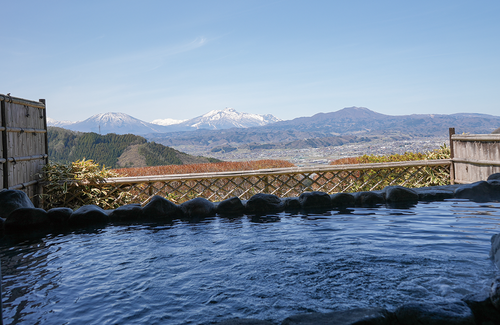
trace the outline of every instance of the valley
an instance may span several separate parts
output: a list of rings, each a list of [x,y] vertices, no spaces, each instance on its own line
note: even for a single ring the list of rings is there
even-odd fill
[[[241,113],[229,108],[218,111],[212,111],[204,115],[172,125],[161,125],[145,122],[122,113],[108,113],[96,115],[84,121],[63,126],[65,128],[80,131],[107,134],[140,135],[149,143],[147,148],[143,145],[130,148],[120,160],[119,166],[135,166],[144,165],[144,157],[135,157],[139,155],[149,155],[147,166],[157,165],[170,160],[161,157],[167,153],[159,153],[164,149],[152,144],[159,144],[177,151],[174,163],[183,164],[209,158],[226,161],[242,161],[266,159],[275,159],[286,160],[300,166],[328,163],[336,159],[366,154],[381,155],[409,152],[423,152],[435,149],[448,142],[448,128],[454,127],[457,133],[486,134],[494,132],[500,125],[500,116],[470,113],[440,114],[384,115],[363,107],[347,107],[337,111],[326,113],[319,113],[309,117],[301,117],[290,120],[280,120],[270,115],[261,115]],[[118,165],[114,161],[107,165]]]
[[[206,146],[184,145],[175,146],[175,149],[196,156],[201,156],[210,157],[225,161],[242,161],[266,159],[283,160],[289,161],[297,166],[309,166],[327,164],[334,160],[341,158],[360,156],[366,154],[382,155],[395,154],[402,154],[405,152],[424,152],[433,150],[438,148],[444,144],[448,145],[450,140],[446,137],[432,137],[428,138],[402,139],[401,140],[387,139],[380,139],[367,142],[349,143],[336,146],[330,146],[314,148],[288,149],[238,149],[228,152],[221,151],[215,152],[208,150]]]

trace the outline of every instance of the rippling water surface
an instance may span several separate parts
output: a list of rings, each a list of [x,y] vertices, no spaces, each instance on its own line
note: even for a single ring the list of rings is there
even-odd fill
[[[234,317],[265,319],[278,322],[293,314],[316,311],[324,312],[355,307],[381,307],[392,309],[405,302],[453,300],[485,289],[499,272],[488,256],[491,236],[500,231],[500,203],[478,204],[460,200],[422,204],[410,209],[354,209],[350,214],[295,215],[279,214],[256,219],[245,216],[233,219],[211,218],[195,223],[177,221],[170,225],[147,225],[111,226],[94,231],[51,234],[36,238],[3,237],[1,241],[0,251],[3,279],[3,315],[5,324],[204,324]]]

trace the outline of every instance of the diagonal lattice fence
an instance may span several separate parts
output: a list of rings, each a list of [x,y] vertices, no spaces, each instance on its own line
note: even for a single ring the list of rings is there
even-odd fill
[[[95,187],[105,192],[109,199],[107,204],[104,208],[131,203],[138,203],[145,204],[155,195],[160,195],[176,203],[181,203],[195,197],[202,197],[215,202],[236,196],[242,199],[247,199],[258,193],[265,193],[274,194],[280,197],[289,197],[296,196],[309,191],[321,191],[331,194],[341,192],[352,192],[378,190],[390,185],[400,185],[408,187],[417,187],[445,185],[450,183],[450,172],[451,160],[432,160],[386,163],[327,166],[321,167],[268,169],[248,171],[152,176],[108,178],[105,183],[84,185]],[[68,200],[80,200],[84,203],[82,198],[68,197]]]

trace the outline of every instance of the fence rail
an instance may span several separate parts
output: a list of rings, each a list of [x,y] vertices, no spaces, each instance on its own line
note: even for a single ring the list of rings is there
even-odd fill
[[[369,164],[342,165],[300,168],[299,167],[228,172],[129,177],[107,178],[104,183],[93,184],[115,200],[108,200],[108,208],[129,203],[138,203],[145,204],[155,195],[161,195],[177,203],[183,202],[195,197],[203,197],[213,201],[219,201],[236,196],[242,199],[247,199],[258,193],[265,193],[274,194],[280,197],[298,196],[306,191],[321,191],[331,194],[341,192],[349,192],[377,190],[389,185],[400,185],[408,187],[417,187],[449,184],[451,159]],[[68,195],[64,200],[64,206],[71,206],[87,204],[84,197],[76,195]]]

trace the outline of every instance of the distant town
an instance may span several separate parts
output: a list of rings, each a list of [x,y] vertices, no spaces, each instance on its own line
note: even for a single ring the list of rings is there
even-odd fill
[[[317,148],[295,149],[257,149],[249,150],[240,149],[226,153],[222,152],[207,152],[206,147],[186,146],[176,146],[176,149],[192,155],[201,156],[207,156],[226,161],[242,161],[266,159],[280,159],[289,161],[298,166],[310,166],[328,164],[332,161],[340,158],[361,156],[365,154],[373,155],[402,154],[406,152],[425,152],[440,148],[444,144],[449,145],[449,139],[445,137],[432,137],[430,138],[421,138],[409,140],[402,140],[394,141],[384,140],[341,145]]]
[[[145,122],[123,113],[108,113],[98,114],[80,122],[59,122],[52,120],[49,124],[67,129],[52,130],[59,135],[51,137],[51,159],[65,161],[69,159],[91,158],[112,167],[139,167],[148,165],[189,164],[211,162],[218,160],[235,162],[267,159],[286,160],[297,166],[311,166],[328,164],[336,159],[369,155],[402,154],[406,152],[426,152],[439,148],[448,141],[449,127],[456,128],[457,133],[490,134],[500,126],[500,116],[470,113],[445,114],[384,115],[364,107],[347,107],[337,111],[289,120],[280,120],[273,116],[241,113],[232,108],[211,111],[206,114],[176,124],[162,125]],[[97,135],[107,136],[107,141],[120,146],[120,150],[101,158],[106,150],[90,152]],[[68,141],[77,137],[66,132],[94,132],[94,136],[77,135],[81,139],[73,144],[88,143],[85,148],[72,149]],[[140,147],[131,143],[133,136],[141,136]],[[163,147],[168,147],[182,152],[175,153]],[[79,152],[81,156],[71,156]],[[188,157],[182,153],[198,157]],[[121,139],[115,135],[124,135]]]

